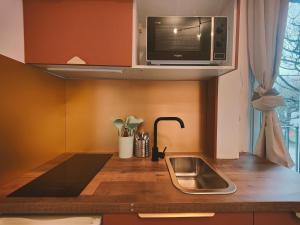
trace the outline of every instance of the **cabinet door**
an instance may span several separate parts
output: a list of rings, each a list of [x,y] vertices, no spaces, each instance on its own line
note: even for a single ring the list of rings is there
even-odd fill
[[[269,225],[267,224],[274,225],[300,225],[300,219],[296,217],[295,213],[284,213],[286,212],[281,213],[275,212],[277,213],[254,213],[254,225]]]
[[[76,56],[84,60],[87,64],[96,65],[131,66],[132,38],[132,0],[58,0],[60,1],[46,0],[41,1],[33,0],[24,0],[24,25],[25,47],[25,63],[59,64],[65,64],[72,58]]]
[[[192,218],[152,218],[150,219],[140,218],[135,214],[107,214],[103,216],[103,225],[114,225],[118,224],[127,225],[253,225],[253,213],[216,213],[214,217]]]

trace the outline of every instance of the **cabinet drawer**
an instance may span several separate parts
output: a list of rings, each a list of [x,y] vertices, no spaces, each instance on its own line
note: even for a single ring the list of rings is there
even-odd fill
[[[297,218],[295,214],[296,213],[290,213],[282,212],[284,213],[272,212],[274,213],[271,212],[267,213],[254,213],[254,225],[268,225],[266,224],[275,225],[300,225],[300,218]]]
[[[253,213],[216,213],[213,217],[190,218],[139,218],[139,216],[135,214],[107,214],[103,216],[103,225],[114,225],[118,224],[127,225],[253,225]]]

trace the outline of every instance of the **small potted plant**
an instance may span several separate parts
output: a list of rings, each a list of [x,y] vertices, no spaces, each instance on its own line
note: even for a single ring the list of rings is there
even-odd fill
[[[124,120],[122,119],[118,119],[114,120],[113,124],[115,125],[118,130],[119,142],[119,157],[122,158],[131,158],[133,155],[133,151],[134,135],[138,129],[138,128],[144,121],[143,119],[134,117],[135,116],[129,116]]]

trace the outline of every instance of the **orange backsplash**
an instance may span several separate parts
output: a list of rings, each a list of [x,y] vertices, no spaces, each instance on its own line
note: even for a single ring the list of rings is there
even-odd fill
[[[159,124],[158,141],[160,148],[168,145],[168,151],[176,152],[177,151],[195,152],[202,151],[205,147],[206,98],[207,86],[205,81],[189,81],[185,82],[181,81],[124,81],[102,80],[67,80],[66,85],[67,119],[66,127],[67,139],[66,151],[95,151],[114,152],[118,151],[118,140],[117,131],[112,122],[116,118],[120,117],[123,118],[129,115],[140,117],[145,120],[141,130],[149,132],[152,140],[153,130],[153,124],[155,119],[160,116],[177,116],[183,119],[186,126],[185,130],[180,128],[177,122],[162,122]]]

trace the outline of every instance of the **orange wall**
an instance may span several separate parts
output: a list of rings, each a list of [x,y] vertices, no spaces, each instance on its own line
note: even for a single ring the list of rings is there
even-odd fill
[[[0,55],[0,138],[0,183],[6,181],[10,178],[33,168],[65,151],[65,81],[49,75],[31,66],[20,63]]]
[[[118,142],[117,131],[111,122],[116,118],[120,117],[123,118],[128,115],[134,115],[145,119],[145,121],[143,129],[152,135],[153,131],[153,124],[156,117],[163,116],[178,116],[184,120],[186,128],[182,130],[176,122],[162,122],[159,126],[159,136],[158,141],[161,148],[168,145],[168,151],[203,151],[205,147],[206,105],[207,86],[205,81],[203,82],[191,81],[187,82],[167,81],[123,81],[101,80],[67,80],[66,85],[67,119],[66,127],[67,139],[66,151],[111,151],[116,152],[118,149]]]

